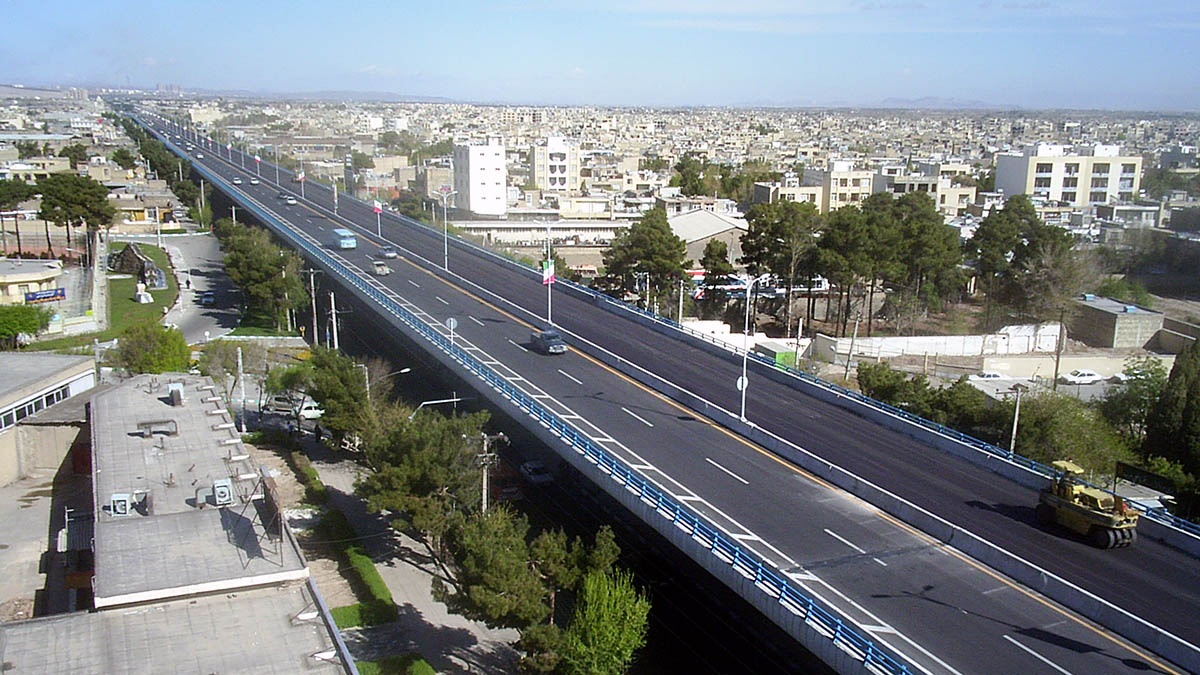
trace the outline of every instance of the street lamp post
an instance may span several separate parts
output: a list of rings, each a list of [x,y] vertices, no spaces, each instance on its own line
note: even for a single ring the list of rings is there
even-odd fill
[[[1017,383],[1011,388],[1015,393],[1016,398],[1012,430],[1010,440],[1009,455],[1015,454],[1015,443],[1017,435],[1021,398],[1022,393],[1026,388],[1023,384]]]
[[[444,247],[444,270],[448,272],[448,212],[447,203],[449,198],[459,193],[457,190],[450,190],[439,193],[443,203]]]
[[[747,368],[748,364],[750,317],[750,310],[753,299],[753,289],[756,284],[769,279],[770,275],[764,275],[748,281],[746,292],[746,308],[744,329],[742,374],[738,381],[738,387],[741,393],[740,419],[743,423],[747,421],[745,412],[746,404],[746,392],[748,388]]]

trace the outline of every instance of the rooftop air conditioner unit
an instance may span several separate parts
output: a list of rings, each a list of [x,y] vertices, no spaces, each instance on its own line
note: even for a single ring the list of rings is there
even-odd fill
[[[213,497],[217,506],[226,506],[234,503],[233,485],[232,480],[227,478],[213,480]]]
[[[122,517],[123,516],[128,516],[132,514],[133,500],[132,495],[127,493],[115,493],[111,495],[110,504],[110,513],[114,516]]]

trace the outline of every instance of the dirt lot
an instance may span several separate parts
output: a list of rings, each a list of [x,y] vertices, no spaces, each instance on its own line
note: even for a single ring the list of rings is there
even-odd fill
[[[266,465],[276,480],[277,490],[282,507],[307,559],[312,577],[329,607],[338,607],[358,602],[349,584],[339,570],[339,562],[330,547],[316,542],[308,529],[318,516],[318,508],[301,503],[305,491],[284,458],[283,451],[273,446],[257,446],[246,444],[256,464]]]

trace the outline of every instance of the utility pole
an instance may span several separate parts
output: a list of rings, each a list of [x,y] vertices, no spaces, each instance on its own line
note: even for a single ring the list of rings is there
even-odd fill
[[[1065,314],[1065,307],[1060,308],[1060,327],[1055,358],[1055,364],[1054,375],[1052,383],[1052,391],[1057,391],[1057,387],[1059,375],[1059,369],[1061,356],[1065,339],[1065,326],[1064,322]]]
[[[245,380],[243,366],[243,358],[242,349],[239,345],[237,349],[237,357],[238,379],[240,387],[240,432],[245,434]]]
[[[1018,424],[1020,409],[1021,395],[1025,387],[1018,383],[1011,388],[1015,391],[1016,399],[1015,408],[1009,448],[1010,455],[1015,454],[1015,442],[1017,435]]]
[[[337,314],[335,296],[334,292],[330,290],[329,295],[331,308],[330,311],[330,319],[332,326],[332,347],[335,351],[339,349]]]
[[[318,320],[316,301],[314,276],[320,271],[313,269],[309,269],[301,271],[309,276],[310,295],[312,311],[312,339],[314,347],[319,345]]]
[[[846,360],[844,376],[843,379],[848,381],[849,371],[850,367],[860,319],[862,314],[856,314],[852,338]]]
[[[485,433],[481,433],[482,447],[481,453],[477,455],[477,463],[482,469],[481,514],[486,514],[489,499],[488,492],[488,479],[490,466],[494,465],[498,460],[498,456],[494,453],[489,451],[489,446],[491,442],[498,440],[505,442],[509,441],[503,433],[498,433],[490,436]]]

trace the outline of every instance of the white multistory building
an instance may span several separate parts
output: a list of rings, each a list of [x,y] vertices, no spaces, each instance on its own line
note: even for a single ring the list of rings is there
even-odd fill
[[[529,154],[531,182],[540,190],[558,192],[574,192],[580,189],[580,160],[578,148],[564,137],[558,136],[551,136],[531,146]]]
[[[501,139],[489,137],[486,144],[455,144],[453,157],[454,185],[458,193],[454,201],[456,208],[468,210],[477,215],[488,216],[504,216],[507,211],[507,170],[505,160],[505,149]]]
[[[1120,201],[1131,201],[1138,196],[1143,157],[1135,155],[1122,155],[1120,146],[1099,144],[1072,151],[1071,145],[1039,144],[1027,147],[1021,154],[997,154],[996,159],[995,187],[1006,195],[1023,194],[1081,207]]]

